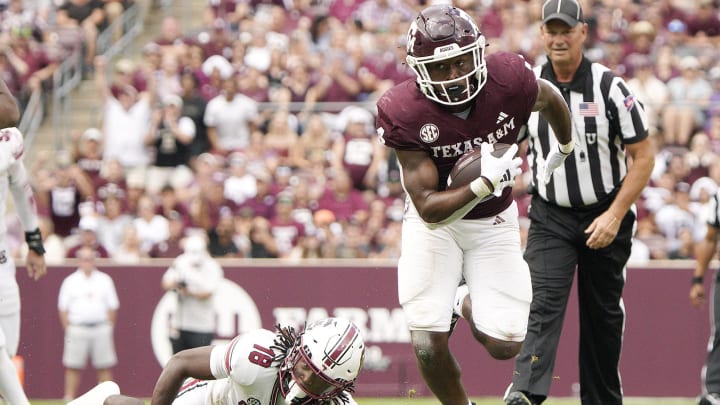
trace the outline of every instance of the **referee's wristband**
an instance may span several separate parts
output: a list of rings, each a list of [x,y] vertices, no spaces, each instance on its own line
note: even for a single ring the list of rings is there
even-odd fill
[[[692,279],[692,285],[699,284],[703,284],[703,276],[693,276]]]
[[[566,144],[558,144],[560,152],[564,154],[564,155],[568,155],[573,152],[574,146],[574,139],[572,139]]]

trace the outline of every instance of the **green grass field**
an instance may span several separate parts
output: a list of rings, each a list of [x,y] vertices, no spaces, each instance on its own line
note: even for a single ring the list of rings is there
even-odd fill
[[[359,405],[438,405],[439,403],[435,399],[423,398],[356,398]],[[627,405],[695,405],[695,400],[688,398],[626,398],[624,402]],[[548,405],[579,405],[580,401],[576,399],[557,399],[551,398],[544,403]],[[499,398],[486,398],[472,398],[476,405],[502,405],[502,400]],[[64,405],[64,402],[60,400],[31,400],[32,405]]]

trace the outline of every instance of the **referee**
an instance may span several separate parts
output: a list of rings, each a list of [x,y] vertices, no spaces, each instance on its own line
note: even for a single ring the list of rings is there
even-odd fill
[[[720,284],[720,273],[716,272],[714,281],[712,285],[711,318],[711,329],[712,333],[705,363],[701,373],[703,391],[698,400],[698,405],[715,405],[720,404]],[[696,307],[701,307],[705,301],[705,287],[703,281],[711,260],[715,254],[720,233],[720,190],[710,199],[707,209],[707,228],[705,237],[698,245],[696,266],[691,284],[690,295],[691,304]]]
[[[576,271],[580,320],[579,354],[581,401],[583,405],[619,405],[623,403],[618,366],[625,318],[622,295],[625,279],[625,266],[631,251],[631,240],[636,217],[631,207],[647,183],[653,167],[654,158],[648,137],[647,120],[642,106],[629,90],[623,79],[614,75],[607,67],[589,61],[583,54],[583,43],[589,30],[577,0],[548,0],[543,4],[541,34],[549,62],[534,69],[537,76],[554,84],[564,97],[571,111],[575,147],[562,165],[548,176],[544,176],[545,157],[558,146],[546,121],[536,113],[532,113],[528,126],[528,159],[533,175],[533,195],[529,216],[531,220],[525,256],[530,268],[533,294],[526,340],[516,360],[512,383],[505,397],[506,405],[540,404],[547,398],[552,380],[554,364],[568,298]],[[628,155],[633,162],[630,166],[626,160]]]

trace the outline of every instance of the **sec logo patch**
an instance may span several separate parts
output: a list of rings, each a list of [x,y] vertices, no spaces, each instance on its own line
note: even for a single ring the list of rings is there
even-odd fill
[[[423,142],[428,143],[432,143],[436,141],[439,137],[439,131],[438,127],[434,124],[430,123],[431,124],[424,124],[420,130],[420,138]]]

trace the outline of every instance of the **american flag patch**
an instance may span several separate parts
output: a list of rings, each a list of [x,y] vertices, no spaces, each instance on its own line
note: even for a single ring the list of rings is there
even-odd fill
[[[583,103],[579,103],[579,112],[580,116],[597,116],[598,114],[598,107],[597,103],[591,102],[581,102]]]
[[[624,100],[624,105],[625,107],[628,112],[633,108],[634,104],[634,96],[632,95],[628,95]]]

